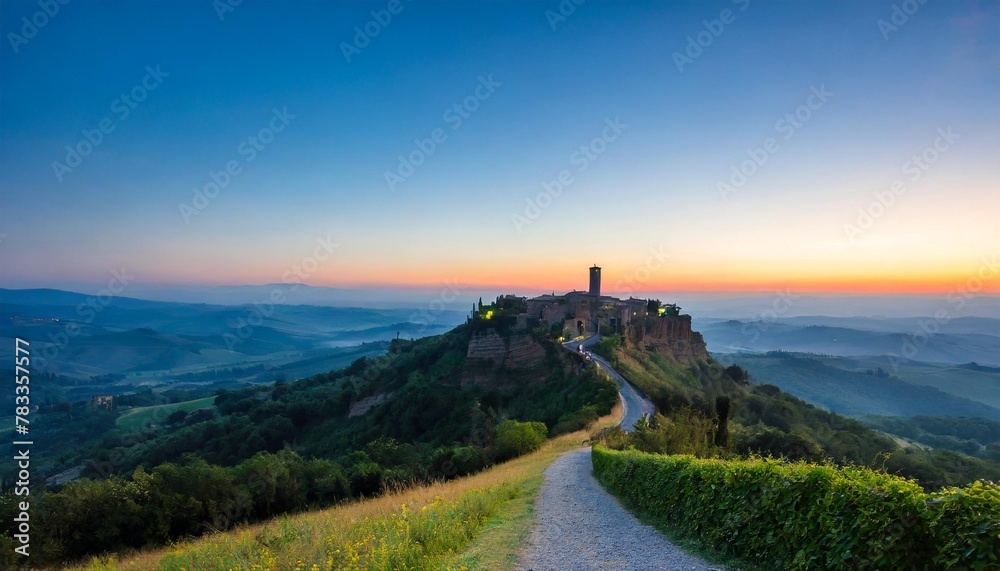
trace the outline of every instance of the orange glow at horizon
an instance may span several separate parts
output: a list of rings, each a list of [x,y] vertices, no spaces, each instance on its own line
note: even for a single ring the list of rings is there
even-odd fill
[[[564,292],[589,288],[588,269],[593,262],[602,267],[602,293],[642,296],[646,292],[763,292],[790,289],[797,292],[861,294],[932,294],[959,291],[986,294],[1000,294],[1000,271],[995,256],[926,260],[921,263],[907,257],[883,259],[859,257],[849,262],[830,256],[824,259],[802,257],[796,260],[752,259],[747,255],[718,257],[682,251],[650,267],[645,254],[612,257],[608,252],[554,256],[549,252],[540,252],[537,258],[518,257],[515,253],[495,252],[488,257],[462,256],[425,259],[399,255],[376,261],[363,255],[347,255],[333,263],[321,264],[300,282],[317,287],[410,289],[455,286],[465,289],[495,290],[499,293]],[[144,272],[148,282],[181,285],[235,285],[291,283],[286,277],[294,264],[262,259],[249,266],[238,260],[220,261],[206,258],[188,266],[202,278],[197,284],[178,280],[179,273],[169,271],[169,265],[163,264],[155,271]]]
[[[756,275],[714,275],[692,272],[666,280],[651,280],[644,282],[622,279],[604,272],[602,276],[602,292],[609,294],[630,292],[641,298],[642,292],[708,292],[715,293],[769,291],[790,289],[798,292],[864,294],[931,294],[964,291],[971,293],[992,294],[1000,293],[1000,275],[984,273],[982,278],[975,273],[946,272],[903,275],[890,273],[882,274],[814,276],[802,273],[779,276],[762,274]],[[513,275],[488,272],[469,274],[454,273],[454,277],[442,280],[427,280],[427,274],[419,275],[397,274],[395,281],[369,280],[354,280],[325,283],[317,280],[309,285],[337,287],[394,287],[405,288],[438,287],[447,283],[457,283],[464,287],[495,289],[512,293],[523,291],[553,291],[558,294],[573,290],[586,290],[588,283],[582,271],[553,273],[548,277],[519,273]]]

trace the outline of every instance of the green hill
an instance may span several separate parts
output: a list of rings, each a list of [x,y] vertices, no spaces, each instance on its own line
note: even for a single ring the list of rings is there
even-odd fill
[[[854,372],[876,371],[880,368],[903,381],[915,385],[933,387],[946,393],[981,403],[1000,410],[1000,368],[969,363],[958,365],[894,359],[887,357],[835,357],[822,355],[810,357],[815,358],[830,366]]]
[[[764,354],[742,353],[717,355],[718,360],[725,365],[737,364],[750,372],[755,382],[772,384],[792,394],[837,413],[855,417],[870,415],[910,416],[919,415],[964,416],[1000,419],[1000,409],[967,399],[924,384],[912,384],[886,372],[877,364],[863,372],[836,367],[833,363],[860,363],[864,362],[785,352],[771,352]],[[988,373],[968,371],[966,376],[986,377]],[[995,375],[994,383],[1000,381]]]
[[[103,552],[154,547],[213,529],[222,530],[287,514],[378,496],[392,489],[468,476],[538,448],[547,437],[579,430],[610,411],[617,398],[617,387],[602,373],[552,342],[548,326],[528,331],[503,315],[473,320],[443,335],[415,340],[393,340],[385,355],[358,358],[347,367],[295,381],[219,391],[211,408],[207,400],[134,410],[90,444],[92,455],[82,479],[35,495],[32,529],[38,534],[32,562],[61,562]],[[852,419],[818,408],[772,385],[754,385],[740,366],[725,367],[708,355],[700,335],[653,317],[630,325],[624,337],[605,337],[598,349],[655,403],[662,414],[638,424],[631,434],[611,427],[595,435],[606,447],[732,459],[753,455],[874,468],[915,479],[927,490],[968,483],[978,478],[1000,479],[1000,463],[950,450],[902,449],[896,441]],[[442,518],[461,517],[463,537],[476,536],[490,519],[527,497],[523,488],[500,485],[454,498],[427,508]],[[265,550],[245,535],[207,543],[207,548],[167,559],[192,568],[217,552],[231,555],[230,543],[254,553],[247,561],[263,561],[281,551],[288,557],[304,548],[291,527],[268,527]],[[367,527],[311,527],[300,533],[343,533],[347,539],[380,532],[382,518]],[[16,498],[0,496],[0,514],[9,544]],[[433,522],[406,519],[404,509],[394,510],[385,523],[422,526]],[[106,423],[118,413],[114,408],[92,413]],[[349,544],[373,557],[373,546]],[[473,549],[465,539],[452,548]],[[436,550],[427,557],[453,557]],[[270,546],[287,541],[289,549]]]
[[[602,339],[601,351],[657,404],[662,413],[628,433],[612,427],[596,436],[603,446],[594,447],[594,473],[610,492],[673,538],[679,538],[719,558],[754,568],[918,568],[931,560],[936,567],[993,568],[999,543],[1000,487],[1000,460],[995,422],[959,417],[869,418],[871,425],[942,446],[932,450],[904,446],[859,422],[815,407],[773,385],[753,385],[740,365],[723,366],[703,352],[685,366],[670,355],[691,353],[679,343],[628,342],[629,337]],[[829,374],[829,368],[818,361],[783,355],[773,360],[798,373],[802,369]],[[837,369],[837,375],[858,375]]]
[[[387,355],[358,359],[346,368],[292,382],[220,392],[214,397],[183,403],[134,409],[120,416],[118,426],[102,435],[84,469],[85,478],[50,491],[33,490],[33,563],[64,561],[91,554],[167,543],[178,538],[356,498],[376,496],[389,489],[464,476],[538,448],[546,436],[572,432],[610,412],[617,400],[617,385],[594,368],[581,368],[581,362],[544,337],[479,324],[474,332],[467,324],[438,337],[392,341]],[[489,332],[488,340],[503,349],[503,338],[516,337],[501,368],[482,382],[483,363],[477,362],[472,383],[465,362],[472,343]],[[16,498],[10,494],[0,497],[0,516],[9,542]],[[105,418],[116,411],[100,411]]]
[[[633,447],[650,452],[692,454],[706,456],[755,454],[807,461],[830,461],[843,465],[859,465],[882,468],[892,473],[915,479],[926,489],[933,490],[946,486],[967,484],[977,479],[1000,481],[1000,464],[989,455],[970,456],[953,449],[924,450],[902,447],[892,438],[869,428],[861,422],[817,407],[770,384],[751,384],[747,371],[736,365],[725,367],[705,352],[691,364],[685,365],[672,358],[668,350],[647,344],[628,343],[617,337],[603,339],[600,349],[624,376],[630,379],[656,403],[662,415],[631,434],[610,432],[601,438],[613,448]],[[783,353],[775,362],[796,364],[798,359]],[[828,368],[817,361],[803,359],[809,367]],[[968,403],[973,407],[989,408],[977,403]],[[837,370],[838,374],[855,374]]]
[[[124,431],[135,431],[170,417],[170,415],[180,412],[188,413],[195,410],[206,409],[213,406],[216,397],[207,397],[199,399],[169,404],[134,408],[120,415],[116,420],[117,426]]]
[[[848,356],[868,356],[875,355],[892,356],[897,362],[915,358],[922,361],[959,364],[973,361],[994,366],[1000,365],[1000,355],[997,350],[1000,345],[996,320],[984,320],[988,325],[968,323],[963,327],[961,323],[955,323],[916,346],[913,340],[915,333],[923,331],[914,323],[871,321],[856,323],[850,320],[829,321],[823,318],[802,318],[773,321],[714,320],[701,322],[702,331],[714,352],[763,352],[781,350],[808,353]]]

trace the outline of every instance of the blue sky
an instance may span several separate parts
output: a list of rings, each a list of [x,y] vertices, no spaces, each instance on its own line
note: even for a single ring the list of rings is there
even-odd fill
[[[597,260],[609,276],[628,276],[647,263],[651,249],[669,252],[671,262],[650,272],[649,289],[749,290],[787,285],[822,291],[944,291],[962,281],[999,248],[1000,175],[995,157],[1000,156],[1000,6],[995,2],[927,2],[886,38],[879,26],[903,2],[587,2],[552,26],[560,2],[409,2],[348,62],[342,50],[389,2],[243,2],[220,18],[211,2],[70,2],[16,49],[10,37],[41,9],[36,2],[4,2],[0,11],[0,189],[0,285],[7,287],[78,287],[105,282],[115,268],[127,267],[147,284],[270,284],[312,254],[319,238],[339,244],[308,276],[311,285],[438,284],[450,279],[498,287],[574,287],[584,267]],[[718,185],[770,137],[779,144],[740,188],[722,198]],[[78,167],[57,177],[52,167],[104,120],[114,127]],[[438,128],[446,136],[405,181],[390,189],[385,177]],[[186,221],[180,209],[233,160],[240,169],[225,188]],[[915,181],[904,168],[910,156],[924,153],[948,127],[958,136]],[[786,140],[775,124],[821,89],[830,94]],[[858,235],[858,216],[897,179],[907,188]],[[287,110],[285,126],[248,161],[241,144],[273,124],[275,111]],[[115,101],[145,80],[156,87],[122,119]],[[711,41],[679,71],[675,56],[702,32]],[[477,108],[456,128],[446,111],[471,97]],[[538,197],[565,170],[573,181],[558,196]],[[615,120],[625,126],[614,140],[593,144]],[[576,152],[582,145],[592,148],[584,170]],[[493,82],[488,98],[475,98],[482,81]],[[149,81],[147,68],[163,72],[162,82]],[[711,23],[730,9],[729,24]]]

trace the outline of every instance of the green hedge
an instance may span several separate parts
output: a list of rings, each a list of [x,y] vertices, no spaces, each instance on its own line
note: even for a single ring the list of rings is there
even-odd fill
[[[978,482],[964,488],[948,488],[930,495],[909,480],[862,468],[845,468],[763,459],[731,461],[648,454],[632,451],[617,452],[596,445],[592,455],[595,475],[608,490],[650,514],[658,522],[709,549],[767,568],[884,569],[958,568],[979,569],[1000,569],[1000,485]]]

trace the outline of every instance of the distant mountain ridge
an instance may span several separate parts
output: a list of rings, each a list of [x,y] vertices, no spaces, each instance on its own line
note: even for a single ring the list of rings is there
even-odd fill
[[[193,373],[209,379],[202,383],[182,382],[189,388],[211,383],[242,386],[248,383],[272,381],[279,377],[293,379],[330,370],[359,356],[382,352],[384,347],[358,347],[363,343],[384,342],[396,337],[413,338],[444,333],[465,320],[467,313],[437,306],[381,309],[327,306],[252,304],[225,305],[152,301],[123,296],[98,296],[52,289],[0,290],[0,341],[0,358],[12,358],[15,336],[30,341],[37,373],[55,373],[63,379],[38,390],[52,398],[127,392],[142,387],[170,387]],[[253,372],[212,375],[217,370],[244,370],[256,366]]]
[[[973,362],[1000,367],[1000,320],[985,318],[958,318],[938,326],[935,333],[928,335],[920,325],[926,318],[883,320],[852,318],[803,317],[772,320],[696,320],[711,350],[716,353],[729,353],[743,351],[763,352],[779,350],[845,356],[893,356],[901,361],[912,360],[957,364]],[[840,324],[867,327],[863,329],[839,326]]]
[[[281,303],[289,305],[308,305],[334,307],[360,307],[375,309],[415,308],[444,305],[449,309],[468,309],[479,297],[490,297],[496,295],[495,289],[466,287],[455,280],[448,280],[435,287],[418,287],[340,288],[310,285],[303,283],[281,283],[209,286],[161,286],[132,283],[121,293],[128,298],[170,303],[222,305],[238,305],[264,302],[279,294]],[[53,304],[61,304],[60,293],[74,293],[59,289],[0,289],[0,300],[4,295],[27,296],[26,303]],[[76,287],[77,291],[100,291],[101,287]]]
[[[951,318],[976,317],[1000,319],[1000,295],[980,295],[950,302],[947,294],[855,295],[819,295],[788,291],[776,292],[707,294],[698,292],[625,291],[621,292],[607,291],[612,296],[669,299],[679,304],[689,313],[702,319],[761,319],[778,310],[779,317],[785,319],[820,315],[850,319],[855,318],[879,320],[904,319],[920,316],[932,316],[940,310],[946,310]],[[440,285],[407,287],[371,287],[343,288],[317,285],[280,283],[206,286],[192,285],[151,285],[132,283],[123,294],[136,299],[181,303],[232,305],[264,300],[275,290],[284,292],[288,304],[377,308],[424,307],[432,303],[454,299],[455,307],[464,310],[479,298],[488,299],[510,291],[508,286],[468,285],[457,279],[445,279]],[[79,285],[47,291],[99,291],[102,287],[93,285]],[[530,296],[549,292],[528,288],[516,288]],[[0,288],[0,292],[41,290]]]
[[[702,318],[715,318],[758,319],[777,316],[782,319],[820,315],[842,318],[862,317],[879,320],[920,316],[933,316],[943,309],[951,318],[966,317],[982,317],[1000,319],[1000,295],[978,295],[967,298],[943,293],[919,295],[906,294],[892,295],[813,295],[787,290],[780,292],[741,296],[726,294],[715,295],[694,293],[664,296],[676,301],[690,313]],[[658,292],[642,293],[643,296],[656,296]]]
[[[0,304],[31,306],[75,306],[93,301],[107,305],[114,304],[120,307],[132,309],[144,309],[162,306],[164,302],[153,301],[121,296],[106,297],[102,299],[111,301],[105,304],[98,294],[90,295],[76,292],[45,288],[31,289],[10,289],[0,288]]]

